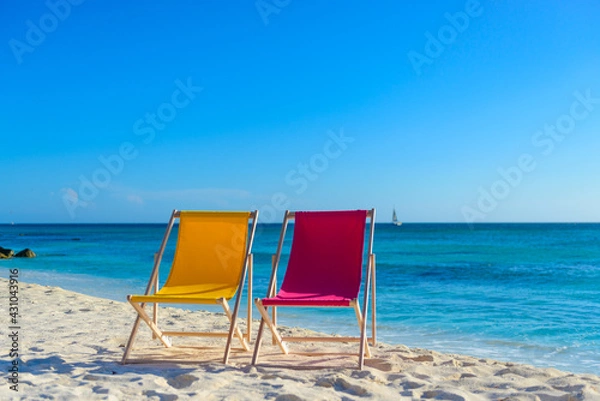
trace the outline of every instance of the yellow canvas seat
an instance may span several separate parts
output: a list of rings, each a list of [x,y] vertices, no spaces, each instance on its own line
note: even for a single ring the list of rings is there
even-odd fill
[[[252,245],[257,222],[258,212],[231,212],[179,211],[175,210],[172,214],[160,248],[155,257],[154,267],[144,295],[130,295],[126,298],[138,313],[122,359],[123,364],[131,362],[129,358],[141,319],[147,324],[155,337],[159,339],[165,347],[171,347],[171,342],[168,336],[184,336],[227,337],[223,362],[227,363],[234,333],[246,351],[250,351],[251,316]],[[157,308],[159,303],[176,304],[218,304],[222,306],[230,322],[229,332],[178,332],[161,330],[158,325]],[[159,267],[170,235],[176,220],[179,220],[178,235],[174,258],[169,275],[163,287],[159,289]],[[247,332],[243,334],[236,324],[237,317],[246,277],[248,278],[248,305]],[[145,309],[145,304],[154,304],[152,319]],[[236,296],[234,309],[232,313],[227,301]]]

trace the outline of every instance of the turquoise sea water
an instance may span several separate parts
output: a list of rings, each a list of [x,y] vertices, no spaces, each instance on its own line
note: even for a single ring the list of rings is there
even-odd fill
[[[471,229],[464,224],[407,224],[397,227],[387,224],[377,224],[374,249],[377,256],[378,337],[380,341],[494,359],[519,362],[576,372],[600,374],[600,224],[480,224]],[[8,276],[8,269],[19,267],[21,281],[57,286],[87,294],[123,301],[128,293],[143,293],[152,265],[153,253],[159,248],[165,225],[0,225],[0,246],[18,251],[28,246],[38,254],[36,259],[0,260],[3,278]],[[281,311],[280,324],[308,327],[319,331],[355,334],[357,328],[353,310],[336,311],[316,309],[296,310]],[[270,259],[276,248],[280,225],[259,225],[255,246],[254,296],[264,296],[270,272]],[[166,258],[172,255],[174,241],[170,241]],[[168,269],[162,268],[163,283]]]

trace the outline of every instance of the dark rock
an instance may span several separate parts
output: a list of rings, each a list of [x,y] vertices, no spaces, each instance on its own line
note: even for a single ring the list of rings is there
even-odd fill
[[[14,255],[14,257],[33,258],[37,257],[36,256],[36,255],[31,249],[27,248],[23,250]]]
[[[7,248],[0,247],[0,259],[5,259],[10,258],[14,255],[14,251],[10,249],[5,249]]]

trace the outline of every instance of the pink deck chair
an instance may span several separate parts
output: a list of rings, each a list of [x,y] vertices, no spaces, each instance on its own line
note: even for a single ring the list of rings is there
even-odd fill
[[[359,369],[363,368],[365,354],[371,357],[368,340],[374,345],[376,341],[375,308],[375,257],[372,251],[375,215],[375,209],[370,210],[309,212],[286,212],[276,254],[273,258],[273,267],[267,297],[254,300],[262,317],[255,346],[252,365],[257,363],[265,322],[269,327],[275,341],[285,355],[289,352],[285,341],[344,342],[359,341]],[[277,330],[276,307],[345,307],[354,308],[360,329],[360,337],[282,337]],[[286,229],[290,220],[295,220],[293,237],[288,265],[279,292],[275,294],[277,271],[281,256]],[[366,219],[370,219],[367,258],[362,311],[358,300],[363,273],[363,259],[366,225]],[[372,337],[367,339],[367,306],[369,299],[369,289],[373,292],[371,303],[372,315],[371,321]],[[273,308],[271,318],[268,312],[269,307]]]

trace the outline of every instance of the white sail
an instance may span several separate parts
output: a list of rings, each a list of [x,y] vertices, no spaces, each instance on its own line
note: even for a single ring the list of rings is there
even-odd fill
[[[397,215],[394,207],[393,212],[392,219],[392,223],[397,226],[399,226],[403,223],[399,221],[398,220]]]

